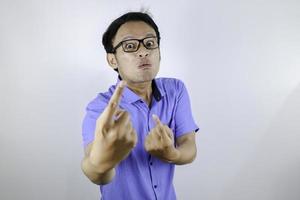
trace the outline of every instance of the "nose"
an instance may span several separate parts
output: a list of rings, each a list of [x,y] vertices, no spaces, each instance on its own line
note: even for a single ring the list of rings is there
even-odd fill
[[[147,57],[149,54],[150,53],[139,53],[139,57]]]
[[[141,44],[139,51],[138,52],[138,56],[141,57],[147,57],[149,54],[149,50],[147,49],[142,45]]]

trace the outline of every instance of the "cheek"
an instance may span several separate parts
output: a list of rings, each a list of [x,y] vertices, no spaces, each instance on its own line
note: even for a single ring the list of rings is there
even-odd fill
[[[159,57],[156,57],[152,59],[152,62],[157,70],[158,70],[158,69],[160,66],[160,62]]]
[[[153,52],[153,54],[151,54],[151,59],[155,62],[157,63],[160,62],[160,55],[159,51],[155,51],[157,52]]]
[[[134,55],[128,54],[126,55],[121,55],[119,58],[119,64],[122,66],[132,65],[135,61],[135,59]]]

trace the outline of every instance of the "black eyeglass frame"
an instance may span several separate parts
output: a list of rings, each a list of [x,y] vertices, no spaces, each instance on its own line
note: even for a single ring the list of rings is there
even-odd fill
[[[116,53],[116,49],[120,47],[121,45],[122,47],[124,52],[129,53],[133,53],[138,51],[140,47],[141,42],[145,48],[148,49],[152,50],[155,49],[159,48],[160,45],[159,44],[160,37],[152,36],[149,37],[146,37],[142,39],[129,39],[119,42],[116,46],[112,48],[112,53]],[[137,50],[135,51],[125,51],[124,46],[123,48],[123,43],[128,41],[132,41],[133,40],[140,42],[138,44]],[[158,46],[154,48],[145,47],[147,46],[144,44],[144,40],[149,38],[156,38],[157,40]]]

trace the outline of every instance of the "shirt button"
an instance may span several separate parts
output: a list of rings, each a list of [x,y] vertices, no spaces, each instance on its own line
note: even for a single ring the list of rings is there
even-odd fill
[[[157,188],[157,185],[154,185],[154,188]]]
[[[151,165],[154,163],[150,162],[150,166]]]

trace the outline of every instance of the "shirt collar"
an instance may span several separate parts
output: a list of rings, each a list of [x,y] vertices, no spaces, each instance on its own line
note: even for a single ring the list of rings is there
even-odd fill
[[[164,95],[164,93],[162,89],[161,90],[160,82],[155,79],[153,79],[152,82],[152,94],[157,102],[161,100],[161,99]],[[139,96],[130,89],[127,87],[125,87],[123,92],[122,95],[122,96],[127,102],[132,103],[137,101],[141,99],[141,97]],[[118,85],[118,84],[122,79],[119,74],[118,77],[116,85]]]

